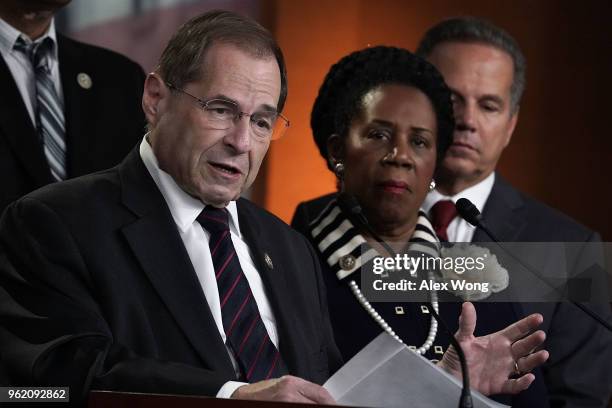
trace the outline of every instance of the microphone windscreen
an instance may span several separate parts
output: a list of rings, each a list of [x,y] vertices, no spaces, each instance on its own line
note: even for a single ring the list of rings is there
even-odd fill
[[[465,219],[469,223],[474,226],[478,226],[480,223],[480,212],[476,206],[469,200],[465,198],[460,198],[455,204],[457,211],[461,217]]]
[[[341,207],[346,211],[351,214],[357,215],[361,213],[362,211],[361,207],[358,201],[354,195],[346,193],[341,193],[338,197],[338,201]]]

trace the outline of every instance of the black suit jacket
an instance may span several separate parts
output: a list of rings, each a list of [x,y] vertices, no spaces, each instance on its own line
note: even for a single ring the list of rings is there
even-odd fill
[[[233,368],[169,209],[135,149],[118,168],[45,187],[28,195],[9,206],[0,222],[0,340],[0,350],[13,384],[30,385],[71,385],[71,396],[82,399],[89,388],[148,392],[214,395],[226,381],[235,379]],[[318,260],[307,240],[278,219],[248,201],[239,199],[238,206],[240,226],[262,279],[277,321],[280,351],[290,373],[321,384],[340,364],[339,354],[333,341]],[[266,253],[273,261],[272,269],[263,261]]]
[[[541,383],[538,375],[528,391],[515,396],[512,401],[513,406],[540,406],[542,393],[547,393],[550,405],[556,407],[607,407],[612,389],[612,336],[576,307],[568,303],[510,303],[506,304],[475,302],[478,319],[476,335],[487,334],[500,329],[532,313],[541,313],[544,317],[542,328],[547,334],[545,348],[550,351],[550,359],[542,368],[545,385]],[[561,213],[521,193],[504,180],[500,175],[496,174],[495,183],[483,210],[483,219],[496,237],[503,242],[573,242],[592,243],[600,240],[599,235],[577,223]],[[291,225],[301,231],[308,231],[308,225],[334,197],[335,193],[298,204]],[[608,304],[591,304],[592,308],[609,321],[611,313]],[[489,242],[490,238],[481,229],[477,229],[472,242]],[[456,310],[454,317],[446,313],[447,322],[452,330],[456,329]],[[605,288],[608,283],[602,282],[601,287]],[[442,306],[450,309],[451,305]]]
[[[141,106],[144,78],[144,73],[141,67],[127,58],[109,50],[78,42],[58,34],[58,58],[65,105],[67,158],[67,174],[69,178],[102,170],[117,165],[143,136],[145,121]],[[12,75],[4,60],[0,56],[0,87],[2,95],[0,99],[0,213],[11,202],[25,194],[52,181],[48,164],[40,141]],[[77,84],[78,73],[86,73],[92,80],[92,88],[86,89]]]
[[[550,353],[549,361],[544,365],[543,370],[551,405],[555,407],[607,407],[612,391],[612,335],[571,303],[512,303],[518,318],[537,312],[545,316],[542,329],[546,331],[547,337],[545,347]],[[600,235],[577,223],[565,215],[550,207],[525,195],[514,188],[497,173],[496,178],[490,195],[483,210],[482,216],[488,227],[497,239],[503,242],[572,242],[589,244],[600,241]],[[607,321],[611,321],[612,314],[608,303],[594,303],[588,305]],[[487,242],[491,239],[480,229],[476,229],[472,242]],[[599,286],[603,291],[608,286],[604,279]]]

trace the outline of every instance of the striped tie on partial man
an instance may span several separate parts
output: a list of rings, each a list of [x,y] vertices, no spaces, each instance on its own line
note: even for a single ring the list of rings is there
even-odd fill
[[[36,102],[35,107],[36,127],[43,145],[44,152],[54,180],[59,181],[66,179],[66,159],[65,124],[63,104],[58,95],[52,79],[47,56],[53,51],[53,40],[47,36],[42,42],[28,43],[20,36],[15,43],[14,49],[23,53],[29,58],[35,74],[36,82]]]

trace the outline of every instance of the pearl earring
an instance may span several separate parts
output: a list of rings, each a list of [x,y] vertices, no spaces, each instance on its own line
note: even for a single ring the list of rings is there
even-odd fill
[[[341,161],[337,161],[333,166],[334,172],[336,176],[340,179],[342,179],[344,174],[344,169],[345,171],[344,165]]]

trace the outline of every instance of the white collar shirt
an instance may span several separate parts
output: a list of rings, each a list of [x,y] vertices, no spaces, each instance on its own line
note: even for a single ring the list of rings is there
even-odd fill
[[[32,123],[36,124],[35,109],[37,101],[36,92],[36,83],[35,74],[32,64],[27,55],[14,49],[14,45],[20,36],[28,43],[33,42],[27,35],[21,32],[0,18],[0,54],[6,63],[12,75],[26,107],[28,111]],[[53,47],[52,52],[47,55],[47,62],[59,101],[63,101],[63,94],[59,70],[57,38],[54,22],[52,19],[50,25],[46,33],[34,41],[35,44],[41,42],[48,37],[53,40]]]

